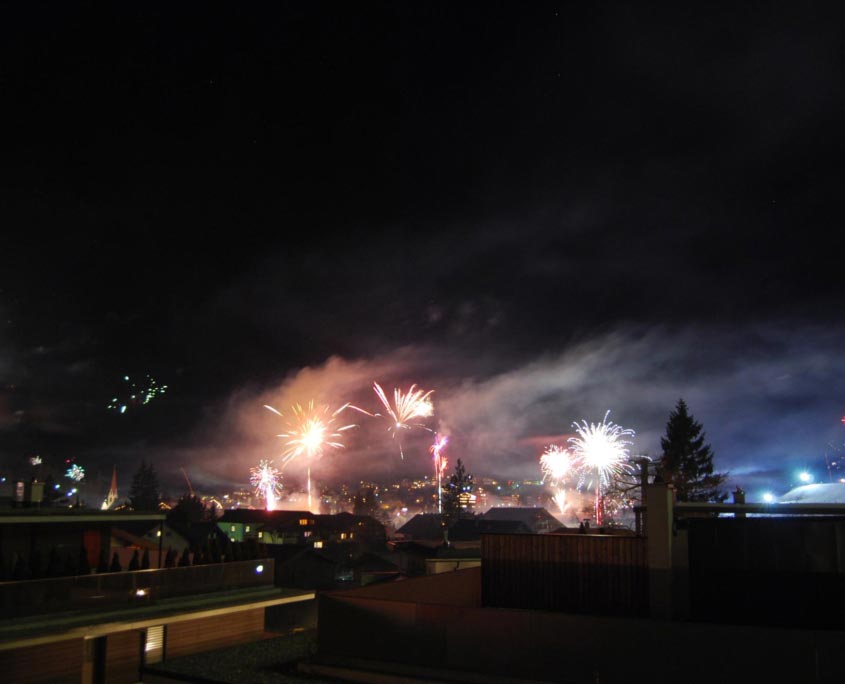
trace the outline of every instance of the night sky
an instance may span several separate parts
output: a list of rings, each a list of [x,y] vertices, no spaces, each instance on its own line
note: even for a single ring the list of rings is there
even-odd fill
[[[371,385],[433,388],[436,414],[429,426],[452,435],[453,450],[475,474],[538,478],[537,458],[544,444],[565,441],[574,421],[610,419],[637,432],[634,451],[657,457],[668,414],[682,396],[704,429],[731,487],[784,492],[802,467],[825,481],[824,456],[838,453],[845,440],[842,213],[845,100],[843,13],[835,3],[648,4],[622,3],[331,3],[96,5],[24,2],[0,10],[0,91],[2,95],[0,330],[0,467],[20,476],[35,453],[51,464],[72,458],[105,481],[116,463],[124,491],[140,459],[151,460],[172,492],[179,494],[182,464],[198,485],[243,484],[257,459],[278,457],[277,418],[261,407],[310,400],[377,408]],[[381,424],[358,416],[346,451],[328,455],[315,470],[323,481],[429,473],[428,432],[407,439],[405,462]],[[146,373],[168,387],[165,394],[122,415],[106,406]]]

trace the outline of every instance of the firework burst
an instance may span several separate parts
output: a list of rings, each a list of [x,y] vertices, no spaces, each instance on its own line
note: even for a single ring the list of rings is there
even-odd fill
[[[565,483],[566,479],[576,473],[578,463],[568,449],[557,445],[549,445],[544,451],[540,458],[540,465],[543,476],[543,482],[548,482],[554,491],[553,499],[561,514],[564,514],[567,504],[566,500]]]
[[[250,481],[255,490],[257,495],[264,498],[266,510],[270,511],[275,510],[278,495],[281,489],[280,476],[280,472],[272,465],[272,461],[261,460],[258,466],[251,468],[250,472],[251,474]]]
[[[381,386],[374,381],[374,390],[385,411],[387,418],[392,422],[387,428],[395,440],[401,431],[418,427],[429,430],[429,428],[416,420],[431,417],[434,410],[431,398],[432,390],[427,391],[420,389],[414,384],[404,394],[400,388],[394,388],[393,404],[390,402]],[[374,414],[353,406],[353,408],[372,417],[385,417],[380,413]],[[404,455],[401,440],[399,439],[400,456],[404,461]]]
[[[594,473],[596,522],[600,527],[603,523],[602,489],[608,485],[613,477],[619,476],[631,470],[628,447],[633,443],[625,438],[636,434],[633,430],[626,429],[608,420],[610,411],[607,411],[601,423],[592,423],[588,424],[586,420],[572,424],[578,436],[568,439],[585,476]]]
[[[555,445],[549,445],[540,457],[540,466],[543,473],[543,482],[547,481],[553,486],[558,486],[568,477],[574,473],[577,465],[575,459],[568,449]]]
[[[345,404],[333,412],[328,405],[316,405],[312,399],[305,407],[299,404],[293,405],[286,416],[271,406],[265,404],[265,407],[285,420],[285,432],[276,435],[284,440],[284,449],[282,453],[282,463],[283,467],[303,455],[308,459],[307,473],[308,503],[310,510],[312,501],[311,492],[311,461],[323,454],[326,449],[341,449],[345,446],[340,440],[344,432],[357,426],[353,424],[335,427],[339,414],[350,405]]]
[[[81,482],[85,476],[85,472],[84,468],[74,463],[65,473],[66,477],[76,482]]]
[[[444,435],[439,435],[435,434],[435,440],[429,450],[433,455],[433,462],[436,480],[437,480],[438,512],[442,514],[442,477],[448,466],[448,460],[442,454],[443,449],[445,448],[448,442],[448,437]]]

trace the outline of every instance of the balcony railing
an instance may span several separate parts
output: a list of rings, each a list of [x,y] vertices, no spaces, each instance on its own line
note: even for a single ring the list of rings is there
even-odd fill
[[[222,563],[183,567],[95,574],[80,576],[8,582],[0,582],[0,614],[7,618],[69,611],[113,609],[148,605],[158,600],[250,588],[273,586],[274,562],[271,558],[249,561]]]

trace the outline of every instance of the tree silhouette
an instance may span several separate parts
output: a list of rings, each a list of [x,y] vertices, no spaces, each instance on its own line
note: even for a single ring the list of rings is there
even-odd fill
[[[453,523],[465,515],[468,500],[473,488],[473,476],[467,473],[462,461],[458,458],[455,467],[455,471],[442,486],[442,526],[447,530]]]
[[[183,529],[187,529],[190,525],[201,522],[208,519],[209,513],[201,499],[195,496],[184,494],[179,499],[172,509],[167,514],[167,520],[170,525]]]
[[[658,463],[657,471],[664,481],[674,485],[678,501],[723,501],[728,495],[720,489],[727,477],[727,473],[713,473],[713,455],[710,445],[705,443],[705,434],[702,430],[702,425],[693,419],[684,401],[680,399],[669,417],[666,428],[666,435],[661,439],[662,455]]]
[[[109,572],[120,572],[122,569],[117,551],[113,553],[111,564],[109,568]]]
[[[153,511],[158,509],[160,498],[160,489],[157,475],[152,465],[142,461],[138,469],[133,476],[129,494],[130,505],[135,510]]]
[[[140,558],[139,554],[138,549],[135,549],[132,557],[129,564],[128,569],[130,571],[135,571],[140,569]]]

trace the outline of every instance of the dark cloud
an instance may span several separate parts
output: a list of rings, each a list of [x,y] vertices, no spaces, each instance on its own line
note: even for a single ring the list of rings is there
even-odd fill
[[[780,3],[744,7],[467,3],[348,6],[279,4],[258,12],[233,7],[216,16],[189,5],[162,11],[114,9],[96,18],[83,8],[3,9],[0,81],[7,105],[0,199],[7,236],[0,292],[4,459],[34,450],[133,464],[141,456],[188,462],[211,482],[243,477],[243,462],[272,454],[266,415],[252,423],[249,412],[306,377],[344,378],[326,388],[327,400],[369,400],[373,379],[435,388],[439,416],[474,467],[514,473],[533,466],[538,437],[567,433],[573,420],[610,417],[639,431],[638,448],[655,455],[668,412],[681,395],[707,429],[722,466],[755,482],[836,442],[837,314],[842,296],[839,186],[843,112],[838,9]],[[148,373],[171,387],[166,397],[119,419],[104,410],[123,378]],[[392,447],[364,426],[352,438],[347,457],[365,472],[395,472]]]

